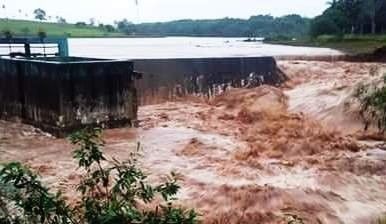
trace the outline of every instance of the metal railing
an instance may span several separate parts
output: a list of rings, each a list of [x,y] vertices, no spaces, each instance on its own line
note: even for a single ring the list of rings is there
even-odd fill
[[[68,43],[66,38],[46,38],[42,39],[38,38],[0,38],[0,58],[5,56],[10,57],[38,57],[61,56],[63,57],[68,56]]]

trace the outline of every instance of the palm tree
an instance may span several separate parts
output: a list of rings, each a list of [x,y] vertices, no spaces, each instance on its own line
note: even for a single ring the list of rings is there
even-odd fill
[[[377,33],[376,32],[377,27],[376,18],[381,8],[382,8],[383,0],[364,0],[360,2],[362,3],[362,7],[361,8],[365,14],[366,15],[370,18],[371,26],[371,33],[373,34]]]

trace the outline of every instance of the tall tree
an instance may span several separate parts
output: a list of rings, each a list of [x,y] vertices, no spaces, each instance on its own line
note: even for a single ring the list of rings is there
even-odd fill
[[[40,21],[45,20],[46,20],[46,13],[43,9],[39,8],[37,9],[35,9],[33,13],[35,14],[35,19],[42,20]]]
[[[366,33],[370,33],[374,34],[378,32],[382,32],[386,31],[386,0],[336,0],[331,2],[329,7],[324,11],[322,15],[315,18],[312,23],[311,29],[311,33],[315,35],[328,34],[343,34],[352,33],[350,34],[358,33],[362,34]],[[330,27],[319,27],[328,25]]]
[[[374,34],[376,33],[377,27],[377,23],[376,19],[379,12],[382,7],[383,4],[385,4],[385,0],[362,0],[362,9],[365,15],[369,17],[371,25],[371,33]]]
[[[354,34],[355,30],[355,27],[357,23],[361,8],[361,0],[340,0],[338,6],[343,13],[347,19],[348,22],[351,27],[350,28],[350,33],[353,34]]]
[[[90,18],[89,20],[89,24],[90,26],[94,26],[96,24],[95,19],[96,18]]]
[[[66,24],[67,22],[65,18],[58,16],[56,17],[57,23],[63,24]]]
[[[130,22],[126,19],[121,20],[123,21],[118,21],[117,24],[117,29],[122,32],[129,34],[130,34],[134,33],[136,28],[135,29],[135,25],[131,22]]]

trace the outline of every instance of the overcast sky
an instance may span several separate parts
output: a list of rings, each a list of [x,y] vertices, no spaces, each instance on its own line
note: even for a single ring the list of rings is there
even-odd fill
[[[136,23],[141,22],[167,21],[186,18],[193,19],[204,19],[230,17],[237,18],[247,18],[252,15],[263,14],[269,14],[275,16],[279,16],[294,13],[309,17],[313,17],[320,14],[327,6],[325,0],[138,0],[138,5],[135,4],[136,0],[0,0],[1,4],[5,4],[7,9],[1,9],[1,18],[7,16],[13,18],[31,18],[33,9],[40,7],[45,10],[53,19],[57,16],[61,16],[65,18],[70,22],[83,21],[89,21],[90,18],[95,18],[98,22],[108,23],[125,18]]]

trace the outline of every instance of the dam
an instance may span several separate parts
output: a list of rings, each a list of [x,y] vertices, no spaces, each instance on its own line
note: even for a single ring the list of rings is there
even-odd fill
[[[0,60],[0,119],[19,119],[23,122],[33,125],[57,136],[63,136],[84,126],[96,125],[108,128],[135,125],[137,118],[138,106],[174,100],[191,94],[202,97],[212,97],[219,88],[223,91],[231,87],[244,87],[250,74],[254,74],[260,78],[260,84],[277,85],[285,81],[286,77],[277,67],[275,59],[271,57],[244,57],[222,58],[148,59],[123,60],[115,59],[100,59],[81,57],[70,57],[67,43],[65,38],[53,39],[36,39],[14,38],[12,39],[0,39],[0,46],[9,50],[8,54],[2,53]],[[43,48],[43,52],[36,53],[36,48]]]

